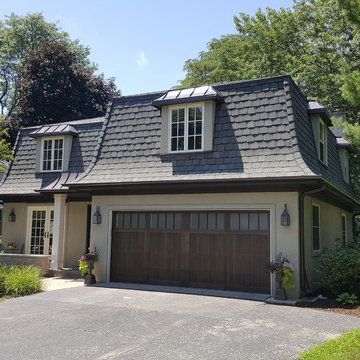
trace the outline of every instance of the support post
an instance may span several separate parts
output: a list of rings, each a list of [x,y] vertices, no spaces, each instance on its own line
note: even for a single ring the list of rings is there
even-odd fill
[[[65,213],[66,206],[66,202],[67,194],[54,194],[54,218],[53,239],[51,261],[50,268],[53,270],[59,270],[63,268],[64,262],[64,245],[65,229],[65,225],[66,211]]]

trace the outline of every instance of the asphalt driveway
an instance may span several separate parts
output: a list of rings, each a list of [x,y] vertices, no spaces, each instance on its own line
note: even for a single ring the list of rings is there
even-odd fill
[[[343,332],[360,326],[360,319],[353,317],[300,308],[264,304],[260,302],[207,296],[96,287],[79,287],[42,293],[22,298],[6,300],[0,303],[0,359],[43,360],[59,359],[94,360],[121,359],[145,360],[210,359],[218,360],[247,359],[265,359],[270,360],[295,359],[299,353],[317,343],[337,336]]]

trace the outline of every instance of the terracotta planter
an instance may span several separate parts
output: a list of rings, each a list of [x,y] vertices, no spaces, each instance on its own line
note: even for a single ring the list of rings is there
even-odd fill
[[[277,300],[287,300],[287,296],[286,291],[283,286],[282,281],[283,277],[283,273],[282,272],[280,273],[276,273],[276,290],[274,299]]]

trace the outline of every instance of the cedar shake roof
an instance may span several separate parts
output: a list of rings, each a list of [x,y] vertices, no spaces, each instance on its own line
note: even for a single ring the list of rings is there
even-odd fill
[[[78,136],[74,138],[69,167],[69,174],[60,179],[58,174],[45,173],[35,174],[35,151],[36,139],[29,137],[34,128],[20,130],[15,150],[15,158],[0,189],[0,194],[16,194],[33,192],[37,190],[60,190],[68,185],[73,189],[85,185],[102,187],[106,184],[122,185],[123,184],[203,181],[208,182],[227,180],[246,180],[250,181],[262,178],[283,179],[321,178],[348,195],[353,196],[352,187],[343,180],[335,135],[328,130],[328,166],[324,165],[318,160],[309,112],[325,114],[322,106],[309,105],[309,102],[289,76],[280,76],[271,78],[267,78],[212,85],[206,88],[223,101],[216,103],[213,143],[213,151],[193,153],[160,154],[161,120],[161,106],[156,101],[164,100],[171,91],[119,97],[113,100],[109,107],[105,118],[65,123],[77,130]],[[180,90],[176,90],[171,98],[179,98]],[[183,94],[187,98],[191,97],[190,91]]]
[[[79,173],[83,173],[89,165],[94,152],[94,148],[98,140],[100,131],[104,120],[103,116],[98,118],[87,119],[68,122],[54,125],[56,127],[61,127],[65,125],[72,128],[77,132],[77,136],[73,138],[72,146],[69,163],[68,173],[49,172],[45,173],[35,173],[36,153],[36,148],[37,140],[33,136],[34,132],[43,129],[43,126],[20,129],[14,150],[16,160],[11,163],[0,186],[0,194],[34,194],[41,189],[49,190],[49,186],[60,188],[59,179],[70,181],[74,181],[77,177]],[[68,176],[65,174],[72,174]]]
[[[289,76],[235,82],[211,86],[222,97],[224,102],[216,104],[213,152],[160,155],[161,111],[153,106],[154,100],[164,95],[164,92],[121,97],[114,100],[106,116],[103,129],[104,135],[99,142],[97,155],[89,169],[73,184],[118,184],[178,181],[207,181],[244,179],[302,177],[321,176],[351,195],[354,191],[343,179],[334,135],[328,130],[328,143],[329,167],[325,166],[318,160],[311,123],[308,112],[309,103]]]

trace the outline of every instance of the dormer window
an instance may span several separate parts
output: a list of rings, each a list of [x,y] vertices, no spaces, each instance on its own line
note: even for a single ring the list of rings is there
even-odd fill
[[[331,120],[327,111],[324,107],[315,101],[310,101],[308,104],[308,112],[311,118],[312,125],[317,154],[318,158],[324,165],[328,165],[328,143],[327,145],[328,137],[328,128],[331,124]]]
[[[64,139],[61,137],[59,138],[42,138],[42,148],[41,171],[62,171],[63,169],[64,144]]]
[[[170,90],[158,98],[152,101],[152,105],[161,110],[161,133],[160,154],[165,155],[179,153],[212,151],[213,143],[216,103],[223,103],[223,98],[219,92],[209,85],[197,87],[177,90]]]
[[[193,105],[182,106],[174,108],[170,108],[170,125],[169,123],[170,135],[169,150],[170,152],[193,151],[199,151],[203,150],[203,119],[204,108],[203,104],[191,104]]]
[[[322,163],[327,164],[326,152],[327,152],[327,128],[325,124],[322,120],[319,120],[319,158]]]
[[[36,138],[37,145],[35,171],[38,172],[64,172],[68,171],[69,161],[73,138],[77,136],[77,130],[72,126],[68,124],[57,124],[53,125],[46,125],[41,127],[37,127],[28,135],[31,137]]]

